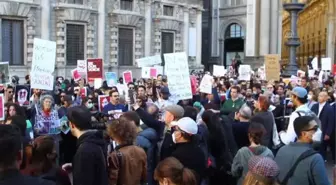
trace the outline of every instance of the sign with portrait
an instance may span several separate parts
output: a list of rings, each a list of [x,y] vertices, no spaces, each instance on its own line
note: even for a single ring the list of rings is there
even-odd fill
[[[31,90],[30,86],[28,85],[16,85],[15,90],[15,103],[19,104],[21,106],[29,106],[30,102],[29,101]]]
[[[103,108],[110,102],[110,97],[106,95],[99,95],[98,98],[98,107],[100,112],[102,112]]]

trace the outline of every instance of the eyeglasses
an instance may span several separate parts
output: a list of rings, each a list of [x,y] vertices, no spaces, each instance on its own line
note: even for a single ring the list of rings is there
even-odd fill
[[[316,125],[314,127],[306,130],[302,130],[307,132],[312,131],[316,132],[317,131],[319,127]]]

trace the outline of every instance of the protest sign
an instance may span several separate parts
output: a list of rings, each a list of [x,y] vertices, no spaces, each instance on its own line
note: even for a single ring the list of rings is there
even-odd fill
[[[143,67],[142,70],[142,78],[152,78],[156,79],[158,72],[157,74],[157,69],[154,67]]]
[[[64,134],[67,134],[70,130],[70,128],[68,124],[68,120],[67,116],[63,116],[60,120],[61,130]]]
[[[9,70],[9,63],[7,62],[0,62],[0,84],[5,84],[10,83]]]
[[[98,89],[101,88],[102,84],[102,79],[101,78],[98,78],[94,79],[94,89]]]
[[[213,66],[213,75],[219,77],[224,76],[225,73],[226,75],[226,71],[224,66],[214,65]]]
[[[205,74],[202,79],[200,85],[200,92],[208,94],[212,94],[212,87],[213,81],[213,77],[207,74]]]
[[[81,79],[81,75],[79,73],[77,68],[72,70],[71,69],[72,78],[75,80],[73,81],[77,81]]]
[[[98,107],[100,112],[102,112],[104,107],[110,102],[110,97],[106,95],[99,95],[98,98]]]
[[[34,45],[33,52],[31,69],[31,73],[45,73],[49,74],[53,73],[55,69],[56,51],[56,42],[34,38]]]
[[[155,55],[157,56],[143,57],[145,58],[136,59],[137,66],[141,68],[144,67],[151,67],[155,65],[161,65],[162,62],[161,57],[160,55]]]
[[[127,71],[123,72],[123,79],[124,83],[129,84],[127,83],[133,82],[132,71]]]
[[[82,87],[81,89],[80,87],[80,92],[79,93],[81,97],[86,97],[87,95],[87,91],[86,87]]]
[[[306,74],[307,73],[301,70],[298,70],[297,72],[297,76],[301,78],[305,77]]]
[[[171,96],[174,101],[183,100],[192,98],[191,83],[190,85],[189,71],[188,60],[187,56],[185,52],[179,52],[181,53],[176,53],[164,54],[165,64],[165,74],[167,75],[168,81],[168,86]]]
[[[239,80],[243,80],[248,81],[251,79],[251,69],[250,65],[240,65],[239,68]]]
[[[319,82],[323,82],[324,71],[322,70],[321,70],[318,77]]]
[[[332,63],[331,58],[322,58],[321,61],[321,69],[325,71],[331,71],[332,67]]]
[[[268,81],[272,80],[277,81],[280,79],[280,65],[279,60],[280,62],[280,56],[276,54],[272,54],[270,55],[265,55],[265,68],[266,80]]]
[[[83,73],[86,74],[87,72],[87,61],[85,60],[77,60],[77,69],[79,73]]]
[[[54,79],[53,75],[49,73],[39,72],[31,72],[30,79],[31,77],[31,88],[45,90],[53,90],[54,86]]]
[[[333,75],[336,76],[336,64],[334,64],[333,67]]]
[[[313,69],[318,70],[318,60],[316,56],[312,61],[311,63],[313,68]]]
[[[0,121],[3,121],[5,118],[5,112],[4,103],[5,105],[4,95],[2,94],[0,94]]]
[[[163,66],[154,65],[156,66],[154,66],[157,70],[157,75],[164,75]]]
[[[190,77],[191,85],[192,93],[194,96],[197,92],[198,85],[197,78],[195,75],[191,75]]]
[[[313,77],[315,76],[315,70],[313,68],[312,70],[308,70],[308,77],[312,78]]]
[[[103,60],[99,58],[95,59],[87,59],[87,80],[89,84],[90,84],[94,83],[94,79],[99,78],[103,79]]]
[[[112,72],[106,72],[105,75],[105,77],[108,87],[112,87],[117,85],[117,77],[116,73]]]
[[[31,103],[29,101],[30,95],[30,86],[28,85],[16,85],[15,88],[15,103],[19,104],[21,106],[27,106]]]

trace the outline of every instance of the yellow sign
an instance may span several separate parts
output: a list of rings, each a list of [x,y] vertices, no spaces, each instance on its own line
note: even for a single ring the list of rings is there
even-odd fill
[[[275,54],[271,54],[269,55],[265,55],[265,66],[266,80],[269,81],[273,80],[275,81],[279,81],[280,79],[280,56]]]

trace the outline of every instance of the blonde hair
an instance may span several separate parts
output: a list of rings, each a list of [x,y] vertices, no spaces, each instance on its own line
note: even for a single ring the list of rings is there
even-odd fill
[[[243,184],[244,185],[279,185],[276,181],[275,179],[272,179],[260,176],[261,175],[254,174],[250,172],[249,171],[244,179]]]

